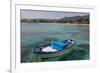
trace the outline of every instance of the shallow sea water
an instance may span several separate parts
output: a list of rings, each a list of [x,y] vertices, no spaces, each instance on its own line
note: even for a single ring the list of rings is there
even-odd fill
[[[22,63],[31,62],[37,62],[37,56],[35,55],[34,54],[32,51],[36,46],[39,46],[44,44],[51,43],[52,40],[62,40],[71,39],[75,40],[76,43],[74,47],[71,47],[75,49],[71,52],[65,54],[61,56],[51,58],[47,58],[40,61],[40,62],[51,61],[60,61],[75,60],[85,60],[89,59],[89,25],[79,24],[70,24],[54,23],[21,23],[21,61]]]

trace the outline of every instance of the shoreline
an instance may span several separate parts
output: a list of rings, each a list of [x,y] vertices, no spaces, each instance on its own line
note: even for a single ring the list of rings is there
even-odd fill
[[[74,23],[28,23],[30,24],[58,24],[62,25],[60,24],[72,25],[90,25],[88,24],[84,24]],[[29,22],[20,22],[23,23],[27,23]]]

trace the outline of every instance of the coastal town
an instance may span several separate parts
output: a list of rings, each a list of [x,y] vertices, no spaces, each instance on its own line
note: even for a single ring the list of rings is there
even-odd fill
[[[79,16],[69,17],[65,17],[58,19],[27,19],[25,18],[21,19],[21,22],[34,23],[65,23],[76,24],[74,23],[79,24],[89,24],[89,15],[84,15],[86,16]]]

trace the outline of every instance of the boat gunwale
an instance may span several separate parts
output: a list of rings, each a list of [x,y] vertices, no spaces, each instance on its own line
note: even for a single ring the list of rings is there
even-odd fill
[[[65,54],[65,53],[73,50],[72,46],[73,48],[73,45],[71,45],[70,48],[66,48],[62,50],[54,52],[46,53],[41,53],[43,54],[39,53],[33,53],[35,54],[39,57],[44,58],[55,57]]]

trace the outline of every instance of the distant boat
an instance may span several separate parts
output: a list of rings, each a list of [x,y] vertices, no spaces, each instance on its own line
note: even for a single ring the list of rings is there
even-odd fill
[[[40,47],[34,48],[33,51],[34,54],[38,55],[38,57],[45,58],[54,57],[62,55],[66,53],[67,52],[68,52],[72,50],[71,48],[75,43],[75,41],[73,40],[65,40],[63,41],[52,41],[52,43],[51,44]]]

